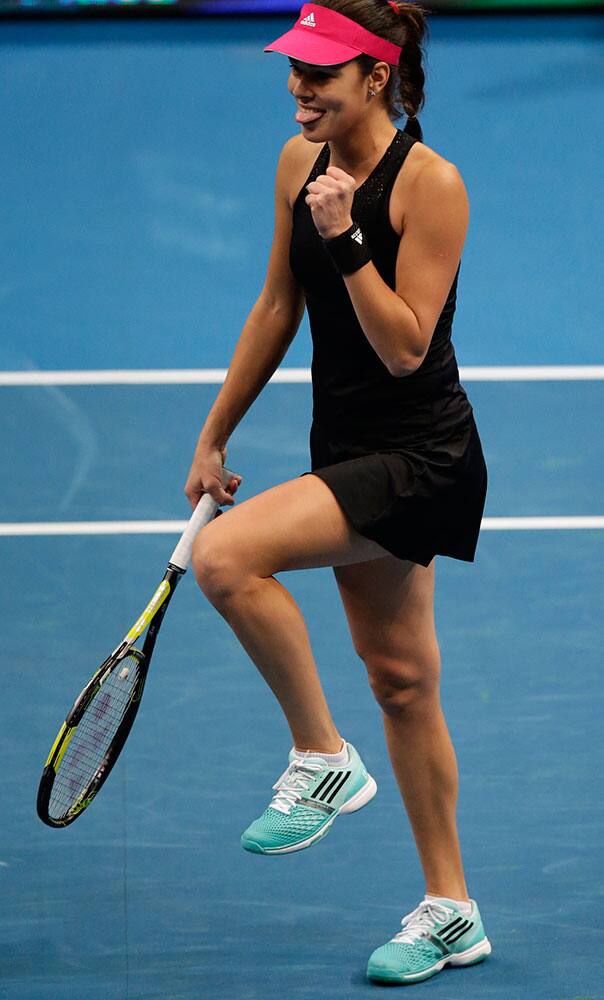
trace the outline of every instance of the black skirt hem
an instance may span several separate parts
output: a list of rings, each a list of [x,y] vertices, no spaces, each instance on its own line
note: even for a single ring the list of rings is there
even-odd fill
[[[376,542],[389,553],[401,559],[428,567],[437,554],[467,562],[474,562],[487,491],[487,472],[478,431],[472,418],[463,450],[453,456],[418,451],[374,452],[325,464],[321,462],[326,453],[317,444],[317,427],[311,437],[312,469],[301,475],[314,474],[328,485],[344,513],[358,533]]]

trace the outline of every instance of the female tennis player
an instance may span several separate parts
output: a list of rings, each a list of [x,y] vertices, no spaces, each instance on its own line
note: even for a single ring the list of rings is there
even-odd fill
[[[276,171],[274,237],[265,284],[244,325],[224,383],[201,431],[185,490],[193,506],[205,491],[230,508],[240,475],[223,488],[220,475],[229,436],[281,362],[307,307],[313,339],[313,418],[310,435],[311,471],[240,503],[199,532],[192,562],[202,591],[226,620],[276,695],[291,730],[293,745],[268,807],[242,834],[242,847],[255,853],[283,854],[312,846],[330,830],[336,817],[359,809],[371,800],[377,788],[354,745],[342,737],[325,701],[301,611],[274,574],[307,567],[333,567],[354,644],[382,712],[387,746],[415,838],[426,882],[426,896],[402,921],[402,930],[370,956],[367,973],[375,981],[409,983],[429,978],[447,965],[470,965],[491,953],[476,901],[468,897],[456,825],[457,763],[439,698],[440,657],[434,622],[435,555],[474,560],[486,493],[487,472],[471,405],[461,385],[451,335],[461,255],[468,224],[468,199],[458,169],[425,144],[416,114],[424,102],[421,46],[426,29],[425,12],[417,4],[371,0],[319,0],[304,5],[294,27],[266,48],[290,57],[289,87],[300,131],[284,144]],[[394,126],[401,105],[409,117],[404,132]]]

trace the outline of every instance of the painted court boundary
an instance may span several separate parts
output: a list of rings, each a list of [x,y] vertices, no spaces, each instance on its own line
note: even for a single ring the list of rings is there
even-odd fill
[[[28,522],[0,523],[0,536],[13,537],[22,536],[116,535],[179,534],[183,532],[188,522],[184,520],[147,520],[141,521],[41,522]],[[604,516],[552,516],[548,517],[483,517],[481,529],[499,531],[524,530],[604,529]]]
[[[225,381],[227,368],[207,369],[80,370],[36,371],[0,371],[0,387],[59,385],[158,385],[181,384],[219,384]],[[604,365],[567,365],[541,366],[460,366],[460,379],[465,382],[604,380]],[[280,368],[271,377],[270,382],[285,384],[311,383],[311,368]]]

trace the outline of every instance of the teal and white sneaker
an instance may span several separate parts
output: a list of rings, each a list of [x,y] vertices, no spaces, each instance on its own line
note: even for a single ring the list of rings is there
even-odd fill
[[[328,764],[320,755],[310,752],[298,756],[291,749],[288,767],[272,787],[277,792],[264,813],[245,830],[241,838],[242,847],[251,852],[263,854],[283,854],[301,850],[310,846],[325,835],[338,814],[357,811],[374,797],[377,789],[376,781],[368,773],[356,749],[347,742],[349,759],[346,764],[336,766]]]
[[[472,913],[467,917],[459,910],[453,901],[443,897],[425,900],[413,911],[402,919],[403,930],[399,932],[388,942],[374,951],[370,957],[367,968],[367,977],[372,981],[406,984],[413,983],[430,978],[444,968],[447,964],[459,966],[477,964],[492,952],[491,945],[485,934],[477,903],[472,899]]]

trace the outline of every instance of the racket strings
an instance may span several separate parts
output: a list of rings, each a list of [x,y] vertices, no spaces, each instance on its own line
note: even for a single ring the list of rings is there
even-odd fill
[[[138,681],[140,671],[139,660],[136,656],[128,655],[110,673],[95,696],[87,707],[79,723],[60,763],[51,792],[48,810],[52,819],[64,819],[72,808],[83,798],[103,765],[111,745],[129,707]]]

